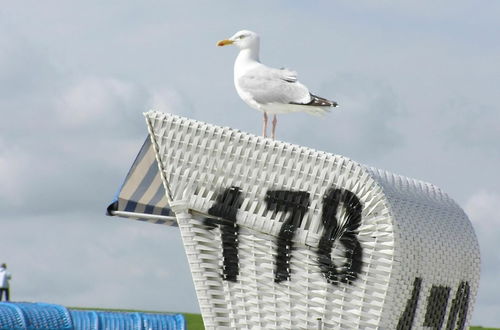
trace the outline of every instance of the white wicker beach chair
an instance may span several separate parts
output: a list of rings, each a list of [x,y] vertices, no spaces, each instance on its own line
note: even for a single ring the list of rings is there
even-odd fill
[[[464,329],[469,322],[478,287],[480,263],[478,243],[470,222],[461,208],[436,186],[368,167],[344,157],[247,134],[233,129],[220,127],[164,113],[148,112],[145,116],[170,208],[174,211],[182,236],[206,329],[378,329]]]

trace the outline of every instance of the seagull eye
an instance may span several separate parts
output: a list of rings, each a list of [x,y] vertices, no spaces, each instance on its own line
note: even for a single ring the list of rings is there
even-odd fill
[[[241,35],[240,34],[239,39],[241,39],[245,38],[245,35]]]

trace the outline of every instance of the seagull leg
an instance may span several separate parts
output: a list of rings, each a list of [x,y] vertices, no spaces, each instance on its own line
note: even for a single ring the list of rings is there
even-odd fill
[[[267,137],[267,125],[268,117],[266,112],[264,112],[263,115],[263,137]]]
[[[272,138],[274,141],[275,137],[275,131],[277,123],[277,116],[275,115],[273,116],[272,125]]]

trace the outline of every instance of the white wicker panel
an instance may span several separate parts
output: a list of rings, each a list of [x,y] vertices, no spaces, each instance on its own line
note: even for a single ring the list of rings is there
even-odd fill
[[[424,324],[432,285],[450,288],[449,297],[441,326],[447,330],[449,325],[454,330],[457,323],[449,319],[453,301],[461,282],[467,282],[470,286],[470,298],[466,318],[466,325],[470,319],[478,288],[480,268],[479,246],[471,224],[464,212],[448,195],[434,185],[375,169],[369,168],[368,170],[382,187],[387,198],[394,218],[395,227],[394,231],[396,258],[388,297],[388,301],[399,301],[404,305],[412,294],[414,278],[422,278],[419,301],[413,322],[415,329]],[[400,313],[400,307],[396,304],[387,304],[384,308],[384,320],[391,321],[384,324],[384,328],[393,329],[397,327],[398,320],[389,316]]]
[[[319,317],[325,328],[352,329],[396,329],[412,290],[415,277],[423,276],[421,298],[412,323],[416,329],[423,325],[426,309],[423,303],[428,285],[450,285],[455,288],[459,276],[453,277],[437,270],[421,271],[426,267],[434,270],[437,262],[445,263],[447,271],[456,270],[460,255],[468,248],[475,250],[462,256],[468,260],[478,256],[477,243],[467,219],[458,207],[441,193],[399,177],[384,176],[344,157],[329,154],[163,113],[148,112],[146,118],[172,208],[176,213],[204,320],[207,329],[261,328],[268,329],[316,329]],[[206,214],[212,212],[229,187],[235,187],[232,192],[239,202],[236,207],[221,203],[226,211],[232,207],[236,217],[235,225],[212,225],[203,218],[190,216],[188,209]],[[353,251],[362,251],[361,267],[349,283],[331,283],[323,271],[326,259],[334,261],[338,273],[345,270],[344,263],[355,263],[356,257],[348,257],[348,249],[340,243],[342,237]],[[290,209],[306,211],[289,244],[294,247],[286,251],[283,231],[291,214]],[[329,259],[324,256],[327,231],[322,221],[336,220],[333,216],[325,216],[337,204],[338,232],[334,237]],[[450,226],[460,226],[467,245],[461,249],[448,231]],[[431,257],[413,250],[417,248],[426,251],[443,251],[443,258]],[[361,205],[361,221],[359,227],[353,225],[357,202]],[[472,299],[477,291],[477,276],[470,279]],[[325,199],[326,195],[344,198],[345,203],[336,203]],[[309,201],[305,204],[285,202],[290,196]],[[282,262],[287,259],[279,251],[278,244],[290,255],[288,265]],[[464,268],[467,274],[478,273],[472,264]],[[282,265],[286,271],[284,275],[276,270]],[[289,206],[286,213],[279,205]],[[360,249],[355,248],[357,240]]]

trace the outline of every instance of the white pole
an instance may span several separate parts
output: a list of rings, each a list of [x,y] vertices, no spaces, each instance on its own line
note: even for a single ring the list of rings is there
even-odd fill
[[[149,214],[139,213],[135,212],[119,211],[112,211],[110,212],[113,216],[130,217],[134,217],[152,220],[176,221],[176,217],[174,216],[168,216]]]
[[[317,318],[317,323],[318,327],[317,328],[318,330],[322,330],[323,328],[322,320],[321,318]]]

